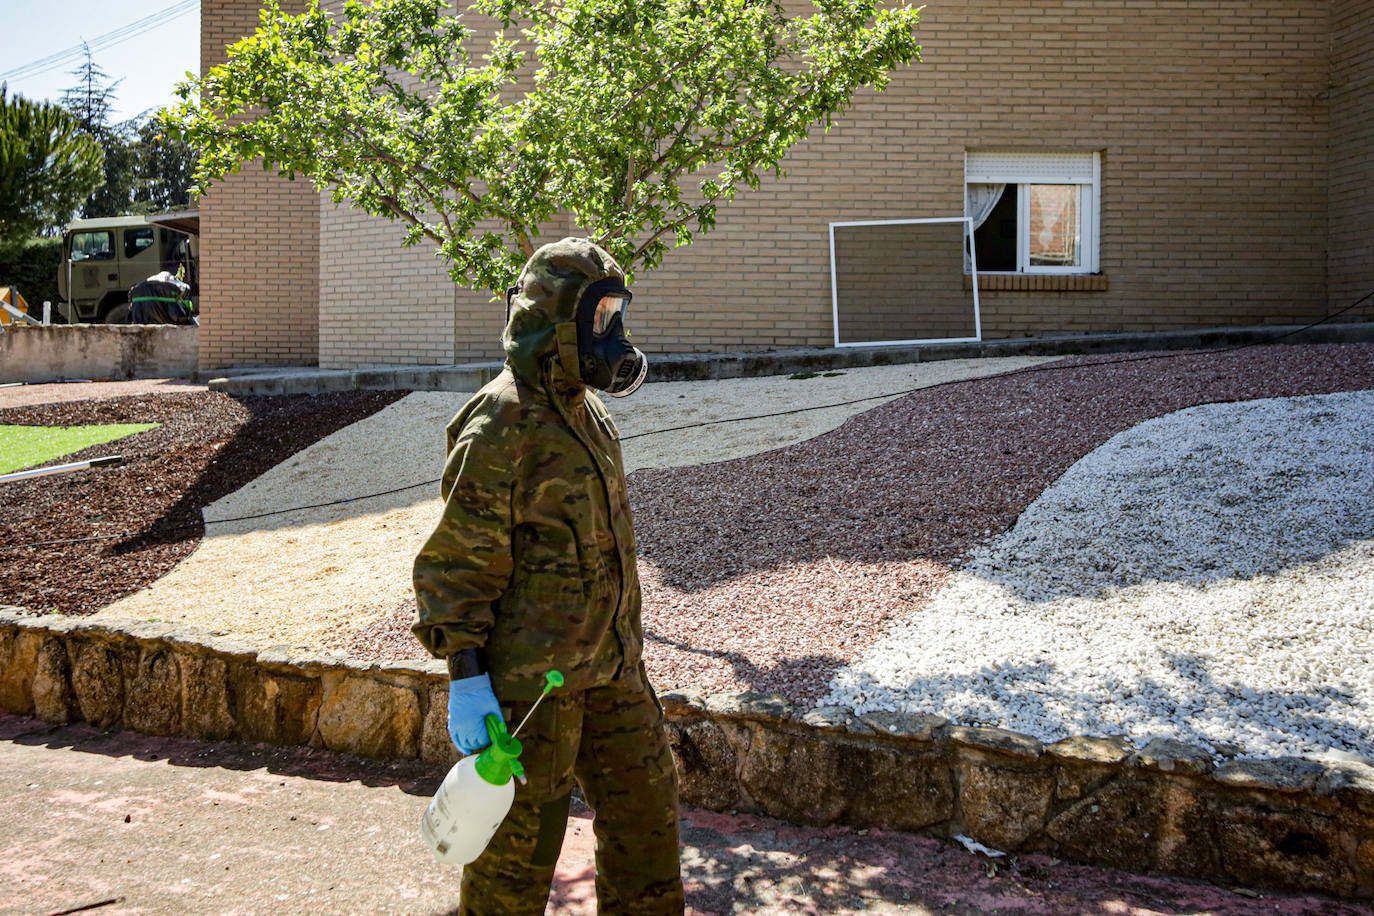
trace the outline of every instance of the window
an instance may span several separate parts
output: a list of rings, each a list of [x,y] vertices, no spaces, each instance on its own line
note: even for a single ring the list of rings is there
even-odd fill
[[[126,229],[123,234],[124,240],[124,258],[133,258],[154,244],[154,235],[153,228]]]
[[[108,231],[97,231],[93,232],[76,232],[71,236],[70,252],[71,260],[75,261],[90,260],[110,260],[114,258],[113,242],[113,233]]]
[[[1099,153],[1003,152],[967,152],[966,157],[966,215],[974,221],[974,247],[979,273],[1042,273],[1081,274],[1098,272],[1098,232],[1100,160]],[[970,266],[966,251],[966,269]]]

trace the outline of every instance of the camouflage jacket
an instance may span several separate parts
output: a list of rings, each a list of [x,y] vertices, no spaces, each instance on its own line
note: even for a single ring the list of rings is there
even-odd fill
[[[418,611],[413,631],[431,654],[442,658],[468,648],[485,648],[495,693],[503,700],[532,700],[540,694],[547,669],[560,669],[570,691],[603,685],[638,667],[642,653],[641,602],[634,541],[618,434],[604,405],[583,386],[578,375],[574,313],[582,291],[594,281],[622,272],[609,255],[586,240],[567,239],[541,248],[522,271],[503,340],[507,358],[503,372],[469,401],[447,426],[448,456],[442,480],[443,515],[414,562],[414,581]]]

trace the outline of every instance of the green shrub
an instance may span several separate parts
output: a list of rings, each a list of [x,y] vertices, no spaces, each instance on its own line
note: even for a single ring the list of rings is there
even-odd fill
[[[57,272],[62,260],[62,238],[35,238],[19,245],[0,249],[0,286],[11,286],[17,288],[29,304],[32,317],[42,319],[42,302],[46,300],[53,303],[54,322],[58,320],[56,307],[59,300],[57,285]]]

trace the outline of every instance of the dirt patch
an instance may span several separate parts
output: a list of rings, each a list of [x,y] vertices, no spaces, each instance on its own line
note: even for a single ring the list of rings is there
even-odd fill
[[[57,464],[117,453],[124,458],[123,466],[0,484],[0,600],[38,611],[87,614],[142,588],[166,574],[195,549],[204,531],[201,508],[237,489],[307,445],[386,406],[402,395],[396,392],[351,392],[317,396],[236,399],[219,393],[201,392],[52,403],[0,410],[0,424],[57,426],[117,423],[159,423],[158,428],[57,459]]]

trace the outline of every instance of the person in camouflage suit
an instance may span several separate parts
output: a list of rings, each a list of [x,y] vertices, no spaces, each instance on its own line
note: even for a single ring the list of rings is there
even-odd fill
[[[418,610],[414,633],[433,655],[450,660],[450,731],[459,749],[469,754],[487,743],[481,715],[498,710],[514,729],[541,693],[549,669],[562,671],[566,683],[541,704],[520,734],[528,784],[518,788],[511,811],[481,856],[463,870],[460,914],[543,914],[576,781],[594,812],[599,913],[682,913],[685,904],[679,866],[677,781],[661,709],[642,664],[641,595],[619,435],[603,403],[587,389],[590,384],[628,394],[644,376],[643,354],[623,342],[624,305],[630,301],[622,270],[604,250],[582,238],[545,245],[535,253],[506,297],[511,313],[502,339],[507,359],[502,373],[469,401],[447,426],[448,456],[442,480],[443,516],[415,559],[414,579]],[[601,371],[588,345],[593,335],[638,356],[637,381],[626,384],[627,372]]]

